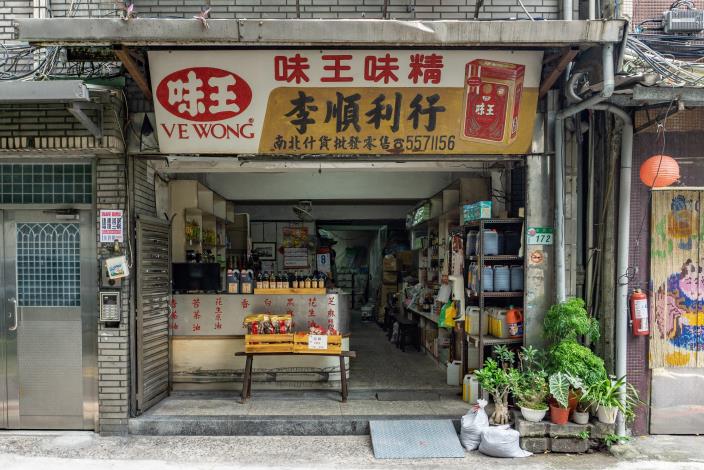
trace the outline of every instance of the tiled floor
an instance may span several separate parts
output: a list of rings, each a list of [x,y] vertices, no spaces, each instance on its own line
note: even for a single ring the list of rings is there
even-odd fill
[[[341,403],[339,392],[335,390],[253,390],[252,398],[245,404],[239,403],[239,392],[178,392],[155,406],[147,414],[154,416],[229,416],[233,417],[258,416],[403,416],[459,416],[466,413],[468,405],[460,400],[458,387],[447,386],[445,373],[424,353],[408,348],[403,352],[390,343],[382,329],[374,323],[362,323],[357,312],[353,317],[350,349],[357,351],[358,357],[350,362],[350,395],[347,403]]]

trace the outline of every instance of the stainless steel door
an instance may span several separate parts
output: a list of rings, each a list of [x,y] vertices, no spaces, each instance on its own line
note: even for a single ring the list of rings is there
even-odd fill
[[[5,324],[3,330],[5,349],[6,404],[7,416],[5,427],[29,429],[94,429],[96,418],[95,318],[91,319],[91,309],[95,317],[95,279],[96,273],[94,221],[90,211],[71,214],[48,211],[3,211],[4,291]]]

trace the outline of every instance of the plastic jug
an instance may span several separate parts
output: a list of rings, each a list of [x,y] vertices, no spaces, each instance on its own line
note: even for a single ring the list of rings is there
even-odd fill
[[[523,338],[524,320],[522,309],[511,306],[506,314],[507,329],[508,333],[508,337],[515,338]]]
[[[482,274],[481,278],[482,284],[483,289],[482,290],[486,292],[490,292],[494,291],[494,274],[492,266],[484,266],[482,269]]]
[[[466,256],[472,256],[476,255],[476,248],[478,231],[474,230],[470,230],[467,234],[466,243]]]
[[[456,386],[460,385],[461,361],[453,361],[447,363],[447,385]]]
[[[519,265],[515,265],[510,268],[510,285],[511,291],[523,291],[524,287],[524,267]]]
[[[485,311],[487,315],[488,325],[488,334],[494,336],[495,326],[496,317],[495,312],[496,309],[493,307],[485,307]]]
[[[463,377],[462,392],[462,397],[464,401],[470,404],[476,404],[479,397],[479,383],[474,374],[468,374]]]
[[[478,274],[478,265],[475,263],[471,263],[468,268],[467,275],[467,285],[469,290],[476,293],[478,290],[477,280]]]
[[[498,338],[505,339],[509,337],[508,325],[507,316],[508,309],[502,308],[496,308],[494,312],[494,321],[493,323],[494,327],[493,336]]]
[[[493,283],[493,287],[495,292],[508,292],[511,288],[510,279],[511,275],[510,270],[508,266],[494,266],[493,270],[494,276]]]
[[[483,247],[483,254],[487,256],[495,255],[499,255],[498,246],[498,235],[496,230],[485,229],[483,233],[482,239]],[[477,244],[480,242],[477,240]]]
[[[465,311],[466,315],[465,322],[466,320],[466,330],[468,334],[473,335],[479,335],[479,324],[480,308],[477,306],[468,306]],[[488,331],[489,323],[488,312],[485,308],[482,318],[482,322],[481,329],[482,335],[486,335]]]

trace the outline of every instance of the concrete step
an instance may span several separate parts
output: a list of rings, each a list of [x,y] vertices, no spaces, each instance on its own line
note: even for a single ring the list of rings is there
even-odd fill
[[[428,415],[398,415],[394,416],[384,415],[358,416],[303,416],[299,415],[253,416],[146,416],[129,419],[129,433],[133,435],[171,436],[179,435],[186,436],[324,436],[369,435],[369,420],[383,420],[450,419],[459,431],[460,420],[456,415],[450,416]]]

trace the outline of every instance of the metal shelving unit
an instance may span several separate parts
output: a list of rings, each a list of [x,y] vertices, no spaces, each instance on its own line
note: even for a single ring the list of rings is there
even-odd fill
[[[484,255],[484,229],[489,228],[505,229],[516,225],[520,230],[524,222],[524,218],[508,218],[504,219],[481,219],[464,224],[465,241],[468,229],[478,229],[477,255],[467,257],[468,261],[477,262],[478,292],[467,295],[468,301],[477,302],[480,309],[478,327],[479,335],[472,335],[466,334],[467,341],[473,343],[478,350],[480,368],[484,361],[484,347],[505,344],[523,344],[523,338],[497,338],[493,336],[481,334],[483,325],[484,312],[486,307],[485,302],[488,299],[523,299],[524,291],[494,292],[485,292],[483,282],[483,268],[485,263],[519,261],[523,264],[525,263],[524,257],[516,255]],[[465,284],[467,281],[467,272],[465,272]]]

